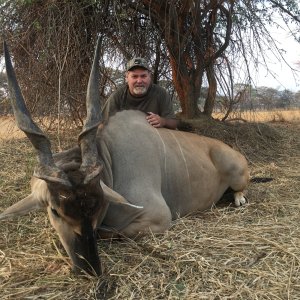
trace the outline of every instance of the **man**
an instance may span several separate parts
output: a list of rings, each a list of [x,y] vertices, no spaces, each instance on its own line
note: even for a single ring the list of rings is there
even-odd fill
[[[170,97],[164,88],[152,83],[151,71],[145,60],[145,59],[137,57],[132,59],[127,63],[126,74],[126,84],[117,89],[109,98],[106,103],[103,110],[103,114],[105,121],[110,116],[114,115],[117,111],[133,109],[142,111],[146,113],[146,119],[154,128],[165,127],[171,129],[176,129],[178,121],[176,119]]]

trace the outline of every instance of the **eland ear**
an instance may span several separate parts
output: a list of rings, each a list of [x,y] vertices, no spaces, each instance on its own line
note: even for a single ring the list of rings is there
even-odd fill
[[[116,230],[117,232],[128,226],[130,224],[144,212],[143,206],[139,206],[129,203],[124,197],[107,186],[100,180],[100,183],[104,193],[104,197],[109,203],[108,208],[105,214],[104,218],[98,227],[101,230],[107,231]]]
[[[36,198],[33,194],[31,194],[26,197],[18,202],[9,207],[3,212],[0,215],[0,220],[3,220],[20,216],[27,214],[31,212],[45,208],[45,204],[41,201]]]
[[[130,206],[136,208],[141,209],[144,207],[140,206],[134,205],[130,203],[121,195],[110,188],[106,185],[104,183],[102,180],[100,180],[100,184],[103,190],[104,194],[104,198],[110,203],[122,204]]]

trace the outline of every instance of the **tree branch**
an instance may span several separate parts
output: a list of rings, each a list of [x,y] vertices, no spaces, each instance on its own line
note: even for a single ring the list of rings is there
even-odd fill
[[[296,21],[300,23],[300,20],[298,16],[292,14],[290,10],[286,9],[282,4],[277,2],[278,1],[270,0],[269,0],[274,6],[279,8],[291,17]]]

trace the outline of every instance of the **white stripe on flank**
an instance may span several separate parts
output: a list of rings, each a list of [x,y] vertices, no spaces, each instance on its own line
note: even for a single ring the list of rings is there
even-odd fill
[[[158,129],[155,129],[155,130],[159,137],[162,143],[163,147],[163,153],[164,161],[164,165],[165,175],[167,171],[167,167],[166,152],[166,146],[164,141],[160,134]]]
[[[180,151],[182,159],[185,165],[185,168],[189,185],[189,190],[190,198],[192,194],[191,189],[191,185],[190,176],[187,164],[186,159],[183,152],[182,148],[179,142],[172,131],[173,130],[169,130],[169,132],[172,136],[176,142]],[[161,135],[160,134],[158,129],[154,130],[156,131],[161,141],[163,146],[164,161],[164,165],[165,175],[167,172],[167,160],[166,146],[164,141]]]

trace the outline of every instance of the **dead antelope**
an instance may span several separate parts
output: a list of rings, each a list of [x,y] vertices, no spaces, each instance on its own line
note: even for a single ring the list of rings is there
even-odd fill
[[[8,208],[0,216],[1,220],[25,214],[38,209],[46,209],[51,223],[57,232],[64,247],[71,259],[74,269],[100,275],[101,271],[95,235],[96,231],[103,233],[118,233],[124,236],[133,237],[147,232],[160,233],[168,229],[173,220],[195,211],[208,209],[219,200],[229,187],[234,191],[235,204],[239,206],[245,203],[243,192],[249,182],[249,174],[246,159],[239,153],[220,141],[190,133],[153,127],[145,120],[145,114],[139,111],[123,111],[110,118],[105,126],[100,128],[101,116],[98,81],[99,42],[96,49],[87,91],[87,118],[78,139],[78,146],[52,156],[49,140],[32,120],[26,107],[16,78],[7,47],[4,45],[5,60],[12,104],[16,120],[20,129],[25,132],[37,152],[39,162],[34,171],[31,183],[32,191],[30,195]]]

